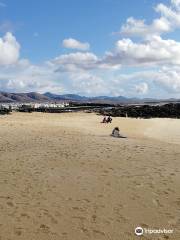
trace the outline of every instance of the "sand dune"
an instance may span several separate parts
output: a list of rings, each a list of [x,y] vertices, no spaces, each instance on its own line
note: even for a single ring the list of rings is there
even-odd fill
[[[117,118],[113,119],[113,123],[108,125],[100,123],[102,117],[94,114],[78,113],[54,114],[34,113],[30,114],[20,113],[13,113],[12,115],[0,117],[0,240],[14,240],[18,239],[29,240],[90,240],[122,240],[145,239],[180,239],[180,192],[179,188],[180,178],[180,150],[179,146],[180,134],[180,120],[154,119],[149,120]],[[134,235],[134,228],[140,226],[147,228],[165,228],[174,230],[174,234],[149,235],[139,238]],[[119,126],[122,133],[129,137],[126,139],[116,139],[109,136],[114,126]]]
[[[145,135],[162,141],[165,142],[171,143],[180,144],[180,120],[172,119],[152,119],[148,121],[151,123],[151,126],[145,130]]]

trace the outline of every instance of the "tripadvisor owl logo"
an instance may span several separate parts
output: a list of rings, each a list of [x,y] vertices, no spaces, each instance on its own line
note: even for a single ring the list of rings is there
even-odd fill
[[[135,233],[138,237],[139,236],[143,235],[143,228],[139,227],[136,227],[135,229]]]

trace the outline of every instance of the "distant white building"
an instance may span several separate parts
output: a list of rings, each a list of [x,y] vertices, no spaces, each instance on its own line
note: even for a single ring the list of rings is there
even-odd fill
[[[45,108],[59,108],[68,107],[69,105],[70,104],[66,102],[63,102],[59,103],[4,103],[0,104],[0,107],[9,109],[9,107],[13,110],[15,110],[21,107],[23,106],[21,105],[23,105],[37,109],[42,107]]]

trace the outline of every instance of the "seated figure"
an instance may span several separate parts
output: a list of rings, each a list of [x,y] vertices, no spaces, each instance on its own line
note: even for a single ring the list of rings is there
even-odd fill
[[[117,137],[119,137],[120,136],[119,129],[118,127],[115,127],[112,132],[112,136]]]
[[[105,115],[101,123],[107,123],[106,117]]]
[[[126,138],[126,137],[120,134],[120,131],[118,127],[115,127],[112,132],[111,136],[118,138]]]
[[[111,123],[112,121],[112,120],[111,116],[108,116],[107,121],[106,119],[107,123]]]

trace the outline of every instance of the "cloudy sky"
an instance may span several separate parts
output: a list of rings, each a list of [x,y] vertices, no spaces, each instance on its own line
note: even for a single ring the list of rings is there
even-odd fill
[[[121,95],[129,97],[152,97],[161,98],[180,97],[180,0],[139,0],[135,1],[129,0],[52,0],[33,0],[29,1],[13,0],[0,0],[0,91],[17,92],[23,92],[36,91],[42,93],[48,91],[61,94],[66,93],[73,93],[90,96],[105,95],[117,96]]]

